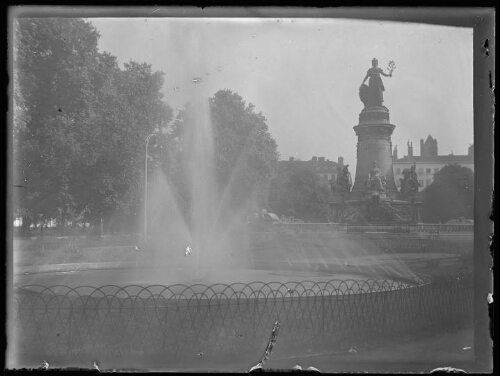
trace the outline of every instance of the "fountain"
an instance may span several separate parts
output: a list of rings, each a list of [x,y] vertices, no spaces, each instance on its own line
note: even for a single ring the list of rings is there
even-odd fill
[[[192,284],[228,283],[277,280],[324,280],[334,278],[347,279],[415,277],[397,257],[379,254],[379,250],[347,234],[339,233],[326,235],[280,234],[275,231],[280,225],[272,226],[267,234],[253,233],[246,222],[247,206],[234,207],[227,199],[235,188],[234,181],[236,175],[234,170],[227,184],[221,188],[216,181],[215,152],[209,100],[203,100],[188,108],[188,124],[182,126],[181,169],[189,202],[181,205],[167,178],[159,172],[152,183],[148,213],[150,213],[149,223],[155,222],[160,232],[148,241],[148,247],[155,255],[153,267],[137,273],[134,279],[142,284],[152,283],[165,284],[179,283]],[[319,255],[316,250],[319,246],[324,250]],[[380,256],[380,263],[373,255]]]
[[[226,198],[233,187],[231,181],[219,192],[216,177],[213,132],[211,120],[209,99],[205,99],[187,107],[188,124],[181,125],[180,158],[181,179],[186,190],[183,195],[184,200],[179,199],[179,193],[175,194],[171,183],[164,174],[157,172],[154,181],[150,183],[151,189],[150,200],[148,204],[149,223],[155,222],[156,234],[148,239],[148,250],[154,253],[155,269],[160,272],[169,266],[188,273],[190,282],[206,282],[212,280],[217,272],[230,266],[229,258],[236,258],[239,254],[234,240],[236,232],[244,232],[244,223],[243,219],[245,211],[240,208],[229,208]],[[180,280],[186,280],[186,276]]]

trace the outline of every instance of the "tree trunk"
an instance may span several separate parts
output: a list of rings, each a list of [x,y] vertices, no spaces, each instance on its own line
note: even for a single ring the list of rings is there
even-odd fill
[[[62,213],[61,216],[61,236],[64,236],[65,234],[65,223],[66,219],[67,209],[65,208]]]
[[[21,232],[22,236],[29,236],[31,233],[30,227],[31,223],[31,219],[27,216],[23,216],[22,219],[22,228],[21,226],[22,231]]]

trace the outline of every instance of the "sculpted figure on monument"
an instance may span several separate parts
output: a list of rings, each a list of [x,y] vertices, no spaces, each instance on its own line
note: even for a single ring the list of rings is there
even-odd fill
[[[409,170],[408,168],[403,170],[402,175],[403,173],[403,179],[401,179],[401,194],[406,197],[413,196],[418,192],[418,187],[420,186],[417,175],[416,171],[416,164],[414,163]]]
[[[379,162],[375,161],[373,163],[373,167],[369,174],[367,181],[367,187],[369,192],[373,192],[384,193],[385,191],[386,181],[385,177],[381,172],[380,168],[378,167],[378,163]]]
[[[374,106],[382,106],[383,100],[383,92],[385,89],[382,81],[381,76],[382,75],[386,77],[392,77],[392,70],[387,75],[382,69],[378,67],[378,61],[375,57],[372,61],[372,67],[368,70],[366,75],[360,87],[359,92],[361,101],[363,102],[366,108]],[[369,82],[368,86],[364,84],[368,78]],[[390,70],[394,66],[390,63]]]
[[[328,182],[330,183],[330,187],[332,195],[333,196],[334,196],[337,188],[335,180],[332,179]]]
[[[337,185],[340,189],[341,192],[350,192],[351,187],[352,185],[352,181],[350,172],[348,170],[349,165],[345,165],[337,177]]]

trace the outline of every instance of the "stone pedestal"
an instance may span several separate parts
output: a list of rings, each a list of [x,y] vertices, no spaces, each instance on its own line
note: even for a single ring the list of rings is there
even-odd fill
[[[392,146],[391,137],[396,125],[390,124],[389,110],[382,106],[364,108],[359,117],[359,124],[353,127],[358,137],[356,174],[354,184],[350,192],[337,191],[330,204],[330,221],[335,222],[373,223],[410,222],[420,222],[420,206],[413,200],[402,198],[395,184],[392,163]],[[370,175],[374,170],[374,161],[377,161],[379,171],[376,176],[383,176],[385,180],[385,187],[378,186],[378,190],[371,187],[371,182],[379,180],[370,180]]]
[[[391,199],[397,199],[399,193],[395,185],[394,176],[392,165],[392,146],[391,137],[396,125],[391,124],[389,118],[389,110],[385,107],[371,107],[362,111],[359,116],[359,124],[354,127],[354,130],[358,136],[356,173],[354,185],[350,197],[353,200],[360,200],[364,198],[366,193],[366,183],[374,162],[376,160],[383,176],[384,174],[386,181],[386,187],[385,196]]]

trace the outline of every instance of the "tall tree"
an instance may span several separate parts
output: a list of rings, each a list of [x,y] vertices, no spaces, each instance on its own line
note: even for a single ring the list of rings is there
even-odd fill
[[[422,214],[424,222],[431,222],[436,223],[440,222],[444,223],[449,220],[461,217],[469,218],[473,218],[474,210],[474,174],[472,170],[466,167],[455,164],[446,166],[436,173],[435,172],[433,183],[423,191],[423,203]]]
[[[90,78],[97,54],[98,33],[91,25],[79,19],[34,19],[20,18],[15,20],[14,31],[14,96],[16,110],[14,121],[14,131],[15,181],[21,181],[27,187],[19,197],[25,214],[30,214],[33,221],[42,218],[59,218],[64,224],[68,212],[74,208],[75,202],[70,190],[70,178],[72,166],[83,154],[82,135],[81,131],[94,115],[93,92]]]
[[[172,138],[177,140],[177,147],[179,151],[189,152],[188,146],[187,131],[195,126],[193,122],[205,120],[199,118],[205,114],[211,122],[211,135],[214,141],[213,146],[214,172],[218,196],[218,208],[223,218],[224,213],[245,212],[267,205],[267,188],[269,180],[275,173],[278,159],[277,144],[269,132],[265,117],[260,113],[255,113],[255,106],[251,103],[246,103],[240,95],[227,89],[218,91],[209,100],[206,110],[203,104],[187,104],[179,114],[173,127]],[[191,184],[185,175],[185,170],[181,163],[177,163],[177,167],[171,169],[176,177],[178,191],[183,200],[188,206],[191,199],[187,194],[186,184]],[[185,158],[181,152],[179,158]]]
[[[85,216],[88,220],[132,217],[137,215],[142,194],[145,137],[156,128],[164,126],[170,119],[172,109],[162,101],[161,87],[163,83],[162,72],[153,72],[150,65],[129,62],[123,70],[119,68],[116,58],[97,49],[99,34],[91,24],[80,19],[40,19],[16,19],[14,30],[14,138],[15,183],[28,187],[20,190],[15,200],[17,211],[33,221],[58,217],[63,225],[68,217],[78,220]]]
[[[328,203],[330,195],[330,188],[315,172],[310,170],[307,166],[297,165],[292,165],[286,168],[280,168],[277,176],[272,180],[271,185],[269,201],[269,205],[271,210],[279,215],[292,216],[305,221],[316,222],[326,222],[328,213]]]

